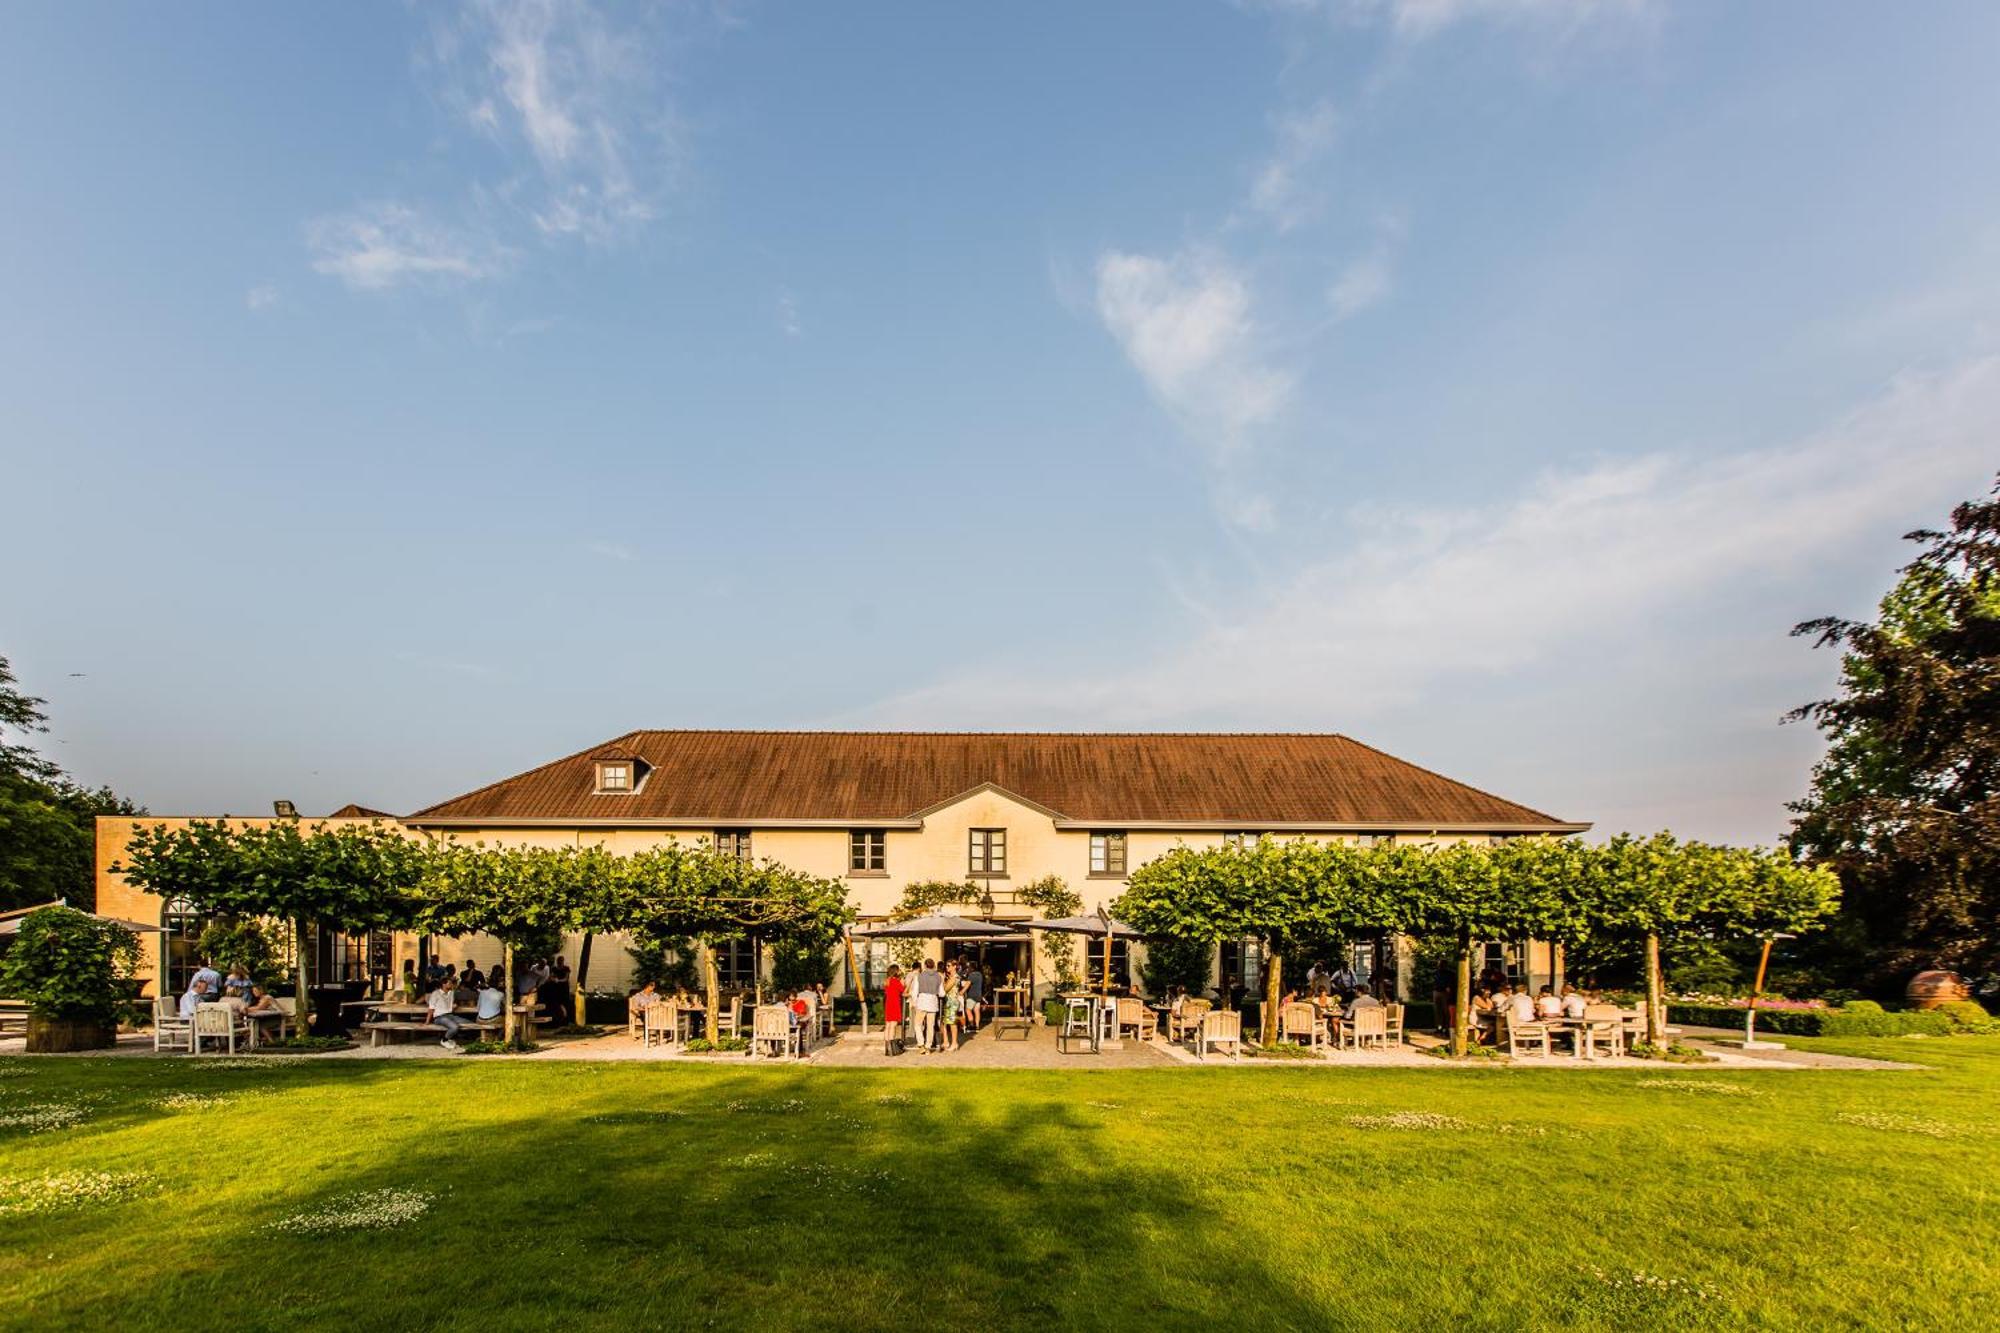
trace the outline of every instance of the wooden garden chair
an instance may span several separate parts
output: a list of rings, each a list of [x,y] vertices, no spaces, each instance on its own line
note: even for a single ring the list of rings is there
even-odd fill
[[[1613,1057],[1623,1056],[1625,1048],[1625,1028],[1623,1012],[1617,1006],[1608,1004],[1586,1004],[1582,1020],[1591,1028],[1590,1042],[1602,1041]],[[1586,1040],[1579,1031],[1577,1037],[1579,1041]]]
[[[1121,1033],[1130,1028],[1139,1040],[1148,1040],[1157,1035],[1157,1016],[1136,997],[1119,997],[1116,1005],[1117,1015],[1116,1019],[1117,1029]]]
[[[1540,1022],[1517,1023],[1505,1007],[1498,1011],[1498,1021],[1500,1032],[1510,1056],[1518,1055],[1520,1046],[1539,1046],[1541,1055],[1551,1056],[1551,1030],[1548,1024]]]
[[[230,1056],[236,1053],[238,1036],[242,1037],[247,1044],[249,1033],[248,1023],[235,1010],[233,1006],[220,1003],[198,1003],[194,1016],[191,1036],[192,1054],[200,1055],[204,1041],[210,1041],[225,1045]]]
[[[1391,1002],[1385,1004],[1386,1020],[1386,1035],[1389,1043],[1399,1045],[1404,1041],[1404,1018],[1405,1008],[1403,1004]]]
[[[1205,1060],[1208,1050],[1227,1047],[1233,1061],[1241,1058],[1241,1013],[1228,1010],[1212,1010],[1201,1015],[1196,1035],[1196,1056]]]
[[[1278,1031],[1280,1039],[1288,1039],[1306,1046],[1310,1049],[1316,1049],[1326,1044],[1329,1037],[1327,1021],[1310,1002],[1292,1002],[1282,1006],[1279,1015]]]
[[[154,1051],[171,1050],[192,1051],[193,1031],[193,1020],[180,1018],[177,998],[162,995],[154,1000]]]
[[[1201,1018],[1212,1009],[1212,1002],[1204,999],[1184,999],[1182,1009],[1178,1015],[1171,1015],[1170,1039],[1176,1042],[1186,1039],[1198,1030]]]
[[[680,1040],[680,1017],[678,1004],[671,1000],[658,1001],[642,1010],[642,1044],[648,1049],[657,1041],[670,1047]]]
[[[794,1032],[790,1010],[783,1006],[763,1005],[756,1008],[753,1015],[752,1056],[768,1051],[776,1058],[783,1058],[791,1053],[794,1043]]]

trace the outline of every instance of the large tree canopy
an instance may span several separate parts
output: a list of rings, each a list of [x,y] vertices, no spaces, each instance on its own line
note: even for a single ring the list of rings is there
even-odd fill
[[[94,829],[96,815],[141,814],[140,808],[106,788],[89,789],[71,780],[59,766],[40,755],[25,738],[47,730],[43,700],[21,692],[7,660],[0,656],[0,911],[59,899],[88,910],[95,907]]]
[[[1836,869],[1847,888],[1844,915],[1863,944],[1868,973],[1856,979],[1888,987],[1919,967],[1942,966],[1977,972],[2000,971],[2000,484],[1987,499],[1957,506],[1948,532],[1918,531],[1908,536],[1923,549],[1883,601],[1873,623],[1827,618],[1805,622],[1793,631],[1844,652],[1838,694],[1804,706],[1791,716],[1814,721],[1829,743],[1806,798],[1794,804],[1793,847]]]

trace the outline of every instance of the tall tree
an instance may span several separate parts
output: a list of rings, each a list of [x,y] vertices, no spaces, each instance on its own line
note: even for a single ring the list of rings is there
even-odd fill
[[[45,701],[20,691],[8,661],[0,656],[0,910],[60,899],[87,910],[95,907],[95,816],[142,813],[139,807],[106,788],[88,789],[70,779],[60,767],[37,752],[26,738],[47,731]]]
[[[1939,966],[1974,972],[2000,971],[2000,483],[1988,497],[1956,506],[1949,531],[1920,530],[1907,536],[1923,550],[1904,570],[1872,623],[1828,617],[1805,622],[1792,631],[1844,652],[1836,696],[1795,709],[1789,718],[1811,720],[1829,744],[1805,799],[1795,803],[1791,843],[1800,853],[1836,869],[1846,890],[1844,914],[1868,940],[1869,982],[1886,987],[1918,967]]]

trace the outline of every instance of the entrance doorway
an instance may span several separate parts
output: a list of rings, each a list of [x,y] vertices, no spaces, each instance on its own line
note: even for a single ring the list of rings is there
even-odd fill
[[[1029,937],[1024,934],[1014,937],[995,937],[943,940],[945,958],[970,957],[981,967],[994,989],[1007,986],[1011,978],[1018,978],[1023,986],[1031,983],[1032,956]],[[1024,1002],[1033,1003],[1025,995]]]

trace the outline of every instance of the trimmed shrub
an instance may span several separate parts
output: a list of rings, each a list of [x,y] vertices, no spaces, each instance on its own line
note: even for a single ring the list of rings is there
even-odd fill
[[[1948,1001],[1930,1012],[1943,1014],[1956,1032],[1973,1033],[1987,1033],[2000,1032],[2000,1023],[1974,1000]]]
[[[1841,1009],[1807,1010],[1758,1010],[1757,1030],[1764,1034],[1815,1037],[1890,1037],[1910,1035],[1947,1035],[1954,1030],[1952,1020],[1941,1011],[1885,1011],[1870,1002],[1859,1002]],[[1744,1026],[1746,1010],[1737,1007],[1675,1004],[1667,1008],[1670,1023],[1714,1027],[1740,1031]]]

